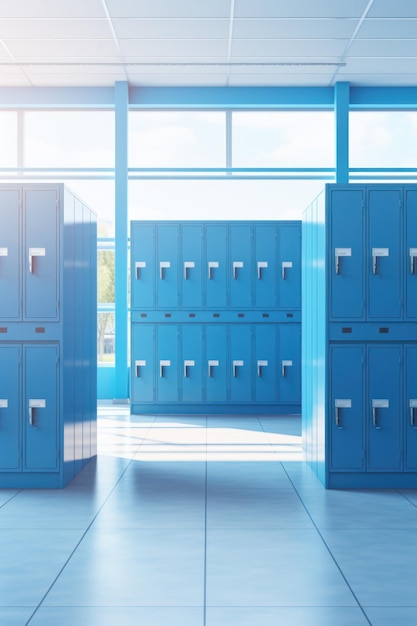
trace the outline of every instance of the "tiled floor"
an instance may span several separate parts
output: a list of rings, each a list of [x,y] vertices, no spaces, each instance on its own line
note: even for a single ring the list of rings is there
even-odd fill
[[[109,405],[99,407],[99,456],[64,490],[0,490],[0,625],[5,626],[290,626],[416,626],[417,622],[417,491],[325,491],[302,460],[299,417],[130,417],[127,409]]]

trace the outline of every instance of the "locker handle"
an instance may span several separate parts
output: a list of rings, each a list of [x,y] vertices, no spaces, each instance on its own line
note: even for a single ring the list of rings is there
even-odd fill
[[[188,269],[194,268],[195,266],[195,262],[191,261],[185,261],[184,264],[184,280],[187,280],[188,278]]]
[[[45,248],[29,248],[29,273],[33,273],[34,266],[33,262],[33,258],[36,257],[44,257],[46,256],[46,252]]]
[[[8,248],[6,247],[2,247],[4,248],[0,248],[0,257],[7,257],[8,255]]]
[[[171,361],[169,360],[161,360],[160,363],[160,376],[161,378],[164,377],[164,367],[168,367],[171,365]]]
[[[139,280],[140,278],[140,271],[142,268],[146,268],[146,263],[147,262],[141,261],[135,263],[136,273],[136,279]]]
[[[237,269],[239,268],[243,268],[244,266],[243,262],[241,261],[234,261],[233,264],[233,278],[236,279],[237,279]]]
[[[46,400],[44,399],[29,399],[29,424],[31,427],[35,427],[34,413],[34,409],[39,408],[46,408]]]
[[[414,409],[417,408],[417,399],[410,399],[409,403],[410,409],[410,419],[412,428],[417,428],[417,426],[415,420],[415,414]]]
[[[268,365],[268,361],[266,360],[258,360],[257,363],[257,375],[260,379],[262,376],[262,367],[267,367]]]
[[[293,365],[293,361],[291,360],[283,360],[282,363],[282,377],[285,377],[286,375],[286,368],[288,367],[292,367]]]
[[[136,360],[135,363],[136,377],[139,378],[140,376],[140,368],[146,366],[146,360]]]
[[[213,367],[215,367],[219,366],[219,360],[209,360],[208,363],[208,377],[213,377],[212,370]]]
[[[211,280],[212,280],[213,276],[213,274],[212,270],[219,267],[219,262],[215,261],[209,261],[208,264],[208,279]]]
[[[410,248],[410,268],[411,274],[414,274],[415,272],[415,263],[414,261],[417,256],[417,248]]]
[[[387,399],[373,399],[372,402],[372,415],[373,425],[376,429],[380,429],[383,427],[379,426],[378,427],[377,413],[377,409],[385,408],[389,408],[389,400]]]
[[[351,399],[336,399],[335,402],[335,421],[337,428],[342,429],[345,427],[341,425],[340,424],[340,409],[345,408],[351,408],[352,404],[352,403]]]
[[[160,264],[160,279],[163,280],[164,278],[164,269],[170,268],[171,265],[169,261],[161,261]]]
[[[234,360],[233,363],[233,377],[237,377],[238,368],[237,370],[237,368],[244,365],[244,361],[242,360]]]
[[[282,264],[282,279],[284,279],[285,281],[286,275],[286,269],[291,268],[293,267],[293,263],[290,261],[283,261]]]
[[[191,367],[195,366],[195,361],[193,360],[184,360],[184,378],[187,378],[188,376],[188,368]]]
[[[0,408],[8,408],[8,400],[6,399],[0,399]]]
[[[373,274],[377,274],[377,261],[379,257],[388,257],[389,255],[389,248],[372,248],[372,256],[373,270]]]
[[[268,268],[268,262],[264,261],[258,261],[257,264],[257,272],[258,280],[261,280],[262,278],[262,269],[267,268]]]
[[[351,248],[335,248],[335,270],[336,274],[339,274],[340,266],[340,257],[348,257],[352,256],[352,252]]]

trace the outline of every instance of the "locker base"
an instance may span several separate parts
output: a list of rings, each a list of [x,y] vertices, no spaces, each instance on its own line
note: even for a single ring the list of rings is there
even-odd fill
[[[0,471],[0,489],[61,489],[67,486],[78,474],[76,473],[66,477],[62,475],[59,471],[55,472],[35,472],[31,473],[27,472],[10,472]],[[85,461],[82,470],[94,457],[91,459]]]
[[[177,415],[181,414],[190,415],[202,415],[206,414],[223,415],[227,414],[236,415],[292,415],[301,413],[301,404],[276,404],[270,405],[250,404],[246,405],[242,404],[182,404],[174,403],[170,404],[166,403],[162,404],[155,403],[141,404],[132,402],[131,407],[131,414],[138,414]]]
[[[373,473],[369,472],[363,473],[330,473],[327,478],[327,484],[324,486],[329,489],[352,489],[356,488],[375,489],[395,489],[402,488],[406,489],[410,488],[414,489],[417,488],[417,472],[404,473],[400,472],[399,473],[377,472]]]

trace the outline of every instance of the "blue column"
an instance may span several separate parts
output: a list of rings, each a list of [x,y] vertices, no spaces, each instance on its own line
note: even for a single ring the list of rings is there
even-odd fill
[[[335,148],[336,164],[336,182],[344,184],[349,183],[349,91],[350,87],[348,82],[336,82],[334,89],[334,102],[335,124],[335,138],[336,144]]]
[[[115,82],[115,89],[115,334],[116,338],[115,357],[115,398],[121,400],[128,398],[128,300],[127,296],[128,268],[128,120],[129,94],[127,82]]]

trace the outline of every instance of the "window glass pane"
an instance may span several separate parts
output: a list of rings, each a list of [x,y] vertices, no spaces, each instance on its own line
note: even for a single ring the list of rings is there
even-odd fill
[[[130,111],[129,116],[129,167],[225,167],[225,112],[196,112],[192,111],[166,112]]]
[[[334,167],[334,118],[332,112],[295,112],[281,111],[267,112],[233,112],[232,119],[233,153],[233,167]]]
[[[24,136],[25,140],[24,157],[26,167],[114,167],[114,113],[109,111],[26,111],[24,117]]]
[[[115,203],[115,185],[113,180],[69,180],[63,182],[88,205],[95,213],[97,217],[98,233],[98,237],[114,237]]]
[[[97,293],[98,303],[105,304],[114,303],[115,299],[115,259],[114,250],[108,249],[98,249],[97,270]]]
[[[2,111],[0,114],[0,167],[17,167],[17,113],[13,111]]]
[[[364,167],[417,167],[417,112],[403,111],[369,111],[363,112],[357,111],[350,113],[349,119],[350,139],[350,166],[355,168]]]
[[[114,364],[115,360],[115,323],[114,321],[115,317],[113,312],[107,311],[99,311],[97,321],[97,332],[98,336],[97,347],[97,352],[98,364],[102,365],[109,364]]]

